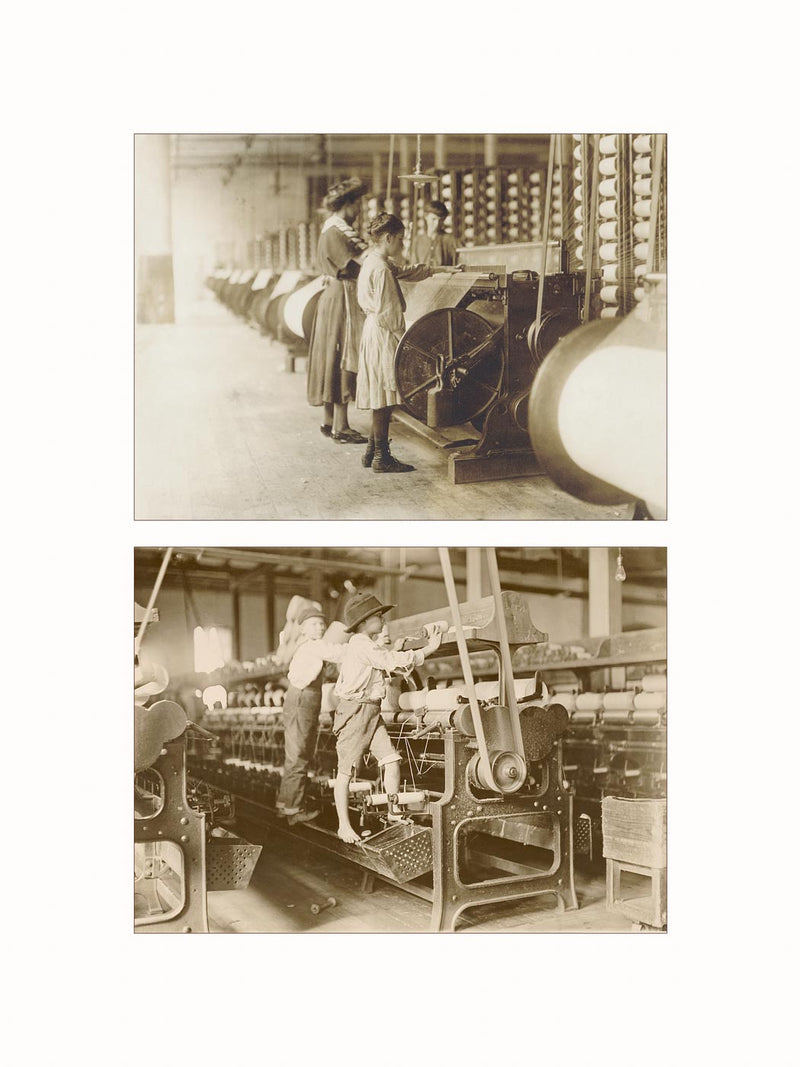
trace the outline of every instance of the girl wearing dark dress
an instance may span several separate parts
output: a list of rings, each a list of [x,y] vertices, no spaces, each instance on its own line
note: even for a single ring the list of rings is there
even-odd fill
[[[325,205],[331,213],[322,228],[317,251],[317,267],[328,280],[318,302],[309,345],[307,395],[310,406],[323,406],[324,414],[321,433],[340,443],[351,444],[365,443],[367,439],[349,427],[347,406],[354,398],[363,315],[356,300],[356,282],[367,247],[352,227],[360,211],[360,199],[366,190],[359,178],[351,178],[333,186],[326,196]]]

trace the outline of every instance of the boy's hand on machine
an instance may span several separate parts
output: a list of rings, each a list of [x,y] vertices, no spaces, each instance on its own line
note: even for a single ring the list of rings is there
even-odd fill
[[[426,655],[427,655],[438,650],[441,644],[442,634],[438,633],[431,636],[426,647]]]

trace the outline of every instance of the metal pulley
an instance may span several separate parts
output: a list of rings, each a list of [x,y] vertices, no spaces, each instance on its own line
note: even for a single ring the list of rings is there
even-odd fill
[[[536,364],[539,365],[560,340],[576,328],[579,324],[579,317],[576,309],[561,307],[544,312],[537,332],[535,319],[528,329],[526,338],[528,349]]]
[[[398,346],[395,357],[395,376],[402,405],[418,420],[432,427],[458,425],[471,421],[487,409],[500,393],[503,371],[503,326],[491,323],[481,316],[463,308],[440,308],[425,314],[408,328]]]
[[[484,759],[477,753],[468,764],[468,775],[473,785],[479,788],[508,794],[516,792],[526,783],[527,769],[525,761],[520,755],[512,751],[500,751],[490,753],[489,774]]]

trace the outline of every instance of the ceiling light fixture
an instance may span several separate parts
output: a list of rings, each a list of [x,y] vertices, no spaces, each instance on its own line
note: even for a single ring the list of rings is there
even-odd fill
[[[626,572],[623,565],[622,547],[618,548],[617,565],[614,578],[619,582],[624,582],[626,579]]]

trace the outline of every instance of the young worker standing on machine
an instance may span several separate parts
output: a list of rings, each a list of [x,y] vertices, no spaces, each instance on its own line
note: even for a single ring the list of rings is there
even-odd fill
[[[380,714],[381,703],[386,691],[386,678],[391,672],[421,666],[426,656],[437,650],[441,642],[441,632],[436,623],[427,625],[428,641],[422,649],[407,651],[390,650],[382,616],[395,606],[381,604],[373,594],[363,593],[354,596],[347,604],[344,614],[345,630],[354,634],[347,645],[335,691],[340,699],[334,718],[333,731],[337,739],[338,772],[334,792],[337,813],[339,821],[338,837],[348,843],[357,843],[361,839],[350,823],[348,804],[351,773],[368,749],[384,770],[385,791],[390,794],[398,793],[400,785],[400,756],[394,748]]]
[[[285,697],[283,714],[285,759],[283,774],[277,805],[279,813],[287,817],[291,825],[312,820],[320,814],[319,810],[309,810],[305,805],[307,774],[315,750],[322,696],[324,662],[341,663],[347,645],[323,640],[325,622],[321,610],[311,607],[304,610],[298,618],[301,637],[288,669],[289,688]]]

